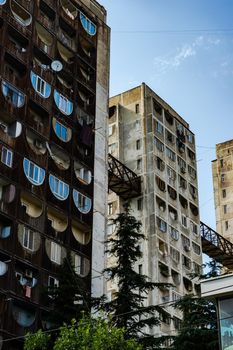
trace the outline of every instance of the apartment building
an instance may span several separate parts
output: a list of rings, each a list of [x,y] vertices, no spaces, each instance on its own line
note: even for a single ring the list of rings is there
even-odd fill
[[[216,159],[212,163],[212,174],[213,178],[214,198],[215,205],[216,223],[216,228],[217,232],[230,241],[233,242],[233,237],[232,233],[233,225],[233,170],[232,166],[233,162],[233,140],[230,140],[216,145]]]
[[[20,349],[23,343],[18,337],[39,328],[47,329],[46,316],[48,310],[41,302],[41,287],[60,284],[56,274],[68,250],[70,250],[76,273],[83,278],[87,290],[92,289],[93,294],[97,296],[103,294],[104,282],[99,272],[104,268],[104,241],[107,183],[106,157],[107,153],[106,140],[108,116],[109,30],[106,24],[106,10],[94,0],[2,0],[0,4],[0,53],[1,57],[0,76],[1,89],[0,94],[1,107],[0,112],[0,349]],[[92,260],[93,249],[96,254]]]
[[[172,288],[162,288],[154,290],[148,297],[147,305],[157,305],[175,301],[185,294],[199,292],[198,280],[190,277],[190,273],[200,273],[202,261],[201,240],[199,233],[199,218],[197,172],[196,165],[195,138],[189,128],[189,124],[175,112],[172,108],[144,83],[141,85],[118,95],[110,98],[109,121],[109,153],[141,177],[141,195],[129,200],[133,215],[142,222],[142,231],[146,237],[145,241],[139,242],[143,255],[142,259],[135,266],[139,273],[146,274],[154,282],[162,282],[174,284]],[[152,331],[156,334],[173,335],[180,326],[181,314],[167,305],[167,316],[161,318],[161,325]],[[127,198],[118,197],[115,193],[110,191],[108,198],[108,237],[114,235],[115,227],[110,220],[122,210],[122,205]],[[117,288],[117,282],[107,283],[108,297],[113,298]],[[108,257],[108,264],[113,264],[113,258]]]

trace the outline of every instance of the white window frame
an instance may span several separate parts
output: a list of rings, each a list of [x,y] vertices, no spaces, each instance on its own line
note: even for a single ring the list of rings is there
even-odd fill
[[[36,79],[36,91],[41,95],[44,97],[45,97],[46,93],[45,95],[46,91],[46,83],[47,85],[46,81],[39,76],[37,74]]]
[[[55,242],[53,241],[51,241],[50,257],[51,261],[59,265],[61,264],[61,246]]]
[[[65,142],[69,141],[68,140],[68,128],[61,123],[57,120],[56,119],[55,126],[55,132],[58,138]],[[64,139],[62,136],[62,130],[65,130],[66,132],[66,136]],[[57,131],[57,125],[59,125],[60,129],[61,133],[60,131],[60,135]]]
[[[67,114],[67,111],[68,105],[70,101],[64,96],[60,94],[59,99],[59,109],[66,114]],[[64,107],[66,108],[63,108]]]
[[[11,168],[13,163],[13,152],[7,148],[6,147],[2,147],[1,158],[1,162],[7,166]]]
[[[26,227],[24,227],[23,238],[23,247],[31,251],[34,251],[34,232],[28,228]]]

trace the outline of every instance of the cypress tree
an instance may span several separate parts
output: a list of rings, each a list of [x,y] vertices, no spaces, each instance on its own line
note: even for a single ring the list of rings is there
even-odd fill
[[[135,264],[138,259],[142,257],[139,244],[145,237],[141,232],[141,222],[137,221],[135,217],[131,215],[129,205],[124,205],[124,212],[120,213],[117,218],[113,220],[113,224],[116,225],[116,233],[114,238],[110,238],[107,242],[110,247],[107,252],[116,258],[116,263],[112,266],[104,270],[109,277],[109,280],[117,279],[118,283],[118,292],[113,300],[104,303],[104,309],[111,313],[113,322],[117,327],[126,329],[125,337],[133,338],[142,344],[144,349],[158,349],[157,344],[161,342],[148,332],[148,328],[152,328],[160,324],[158,313],[164,313],[164,310],[158,306],[145,306],[145,301],[149,292],[156,288],[168,286],[168,284],[150,282],[148,277],[135,271]]]

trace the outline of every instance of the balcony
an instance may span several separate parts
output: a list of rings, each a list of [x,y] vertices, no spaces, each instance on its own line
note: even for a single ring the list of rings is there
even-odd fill
[[[67,23],[64,19],[60,18],[59,20],[58,37],[65,46],[74,51],[78,50],[77,49],[76,40],[76,32],[74,28]]]
[[[74,97],[74,91],[75,87],[74,85],[74,81],[71,75],[66,73],[63,71],[56,75],[56,87],[62,94],[66,96],[70,99],[72,100]]]
[[[50,30],[54,30],[55,26],[56,12],[49,6],[49,2],[47,1],[40,0],[39,2],[39,6],[37,9],[36,17],[44,27],[49,29]]]
[[[77,22],[76,19],[78,15],[78,8],[74,6],[74,5],[71,1],[67,0],[61,0],[60,2],[61,6],[61,10],[60,13],[64,18],[71,26],[75,27]]]
[[[74,53],[67,48],[58,41],[57,42],[57,55],[59,55],[62,60],[63,68],[65,71],[69,72],[74,73],[75,61],[75,57]]]
[[[88,41],[84,38],[80,36],[79,35],[78,50],[78,55],[88,64],[94,68],[95,68],[96,62],[96,48]]]
[[[32,100],[30,99],[28,104],[29,106],[28,112],[26,118],[27,123],[37,132],[47,138],[49,137],[50,126],[50,122],[49,113],[41,106]]]
[[[12,317],[11,319],[10,330],[12,334],[23,335],[25,335],[28,331],[35,332],[36,331],[37,315],[35,307],[30,304],[26,302],[24,302],[18,299],[19,300],[14,300],[11,306]]]
[[[26,63],[28,58],[27,51],[29,43],[28,39],[25,37],[19,32],[12,27],[10,26],[8,27],[7,38],[5,44],[6,49],[15,57],[20,60],[24,63]]]
[[[8,252],[14,252],[14,237],[13,239],[14,233],[14,227],[13,220],[10,220],[9,218],[2,214],[0,214],[0,248]],[[6,261],[9,259],[2,259],[2,261]]]
[[[43,26],[38,22],[36,22],[35,25],[35,33],[34,38],[35,42],[40,49],[49,56],[52,57],[54,56],[54,38],[52,34]]]
[[[8,16],[8,20],[13,26],[14,27],[28,37],[30,36],[31,29],[32,15],[23,7],[17,2],[13,0],[11,0],[11,12],[13,16],[14,17]]]
[[[16,200],[17,196],[17,192],[16,187],[9,178],[10,177],[5,177],[1,176],[0,179],[0,194],[1,192],[0,199],[0,210],[5,213],[11,216],[15,216],[16,214],[16,210],[17,202]],[[18,174],[16,174],[15,177],[18,177]],[[18,173],[15,170],[14,173]]]
[[[45,140],[38,134],[28,127],[25,132],[26,147],[26,151],[25,154],[31,159],[33,159],[36,163],[44,168],[47,166],[47,149]]]
[[[58,210],[51,206],[48,206],[47,211],[46,229],[47,235],[48,235],[63,243],[64,244],[69,244],[69,239],[68,220],[66,213]]]
[[[95,91],[96,83],[95,70],[91,68],[91,67],[80,60],[79,60],[78,64],[77,68],[78,66],[77,76],[79,81],[88,88],[93,90],[94,91]]]
[[[19,261],[16,261],[13,282],[13,288],[12,288],[17,295],[22,297],[28,300],[28,301],[32,301],[36,303],[39,303],[39,299],[40,291],[38,285],[38,280],[39,274],[37,270],[29,265],[26,264]]]
[[[34,55],[33,60],[33,71],[39,75],[40,77],[46,81],[51,84],[53,80],[53,73],[51,69],[51,64],[52,60],[42,51],[36,47],[34,47],[33,54]]]
[[[43,202],[29,192],[23,191],[21,191],[20,198],[20,204],[21,204],[19,208],[19,216],[22,221],[30,226],[31,226],[38,230],[43,232],[44,228],[45,215]]]
[[[77,99],[78,107],[85,111],[87,114],[91,115],[95,115],[95,95],[88,89],[84,86],[80,84],[78,84],[77,91]]]
[[[63,178],[66,182],[70,182],[71,180],[70,162],[70,158],[68,154],[61,148],[53,144],[47,145],[48,151],[49,155],[48,168],[59,177]]]
[[[0,252],[0,288],[3,290],[7,290],[11,289],[11,271],[12,261],[9,255],[2,252]]]

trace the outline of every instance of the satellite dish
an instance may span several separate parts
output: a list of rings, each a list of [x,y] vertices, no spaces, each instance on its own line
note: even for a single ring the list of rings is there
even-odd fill
[[[61,71],[63,67],[62,63],[58,60],[54,60],[53,62],[52,60],[51,66],[52,70],[56,72],[60,72]]]

